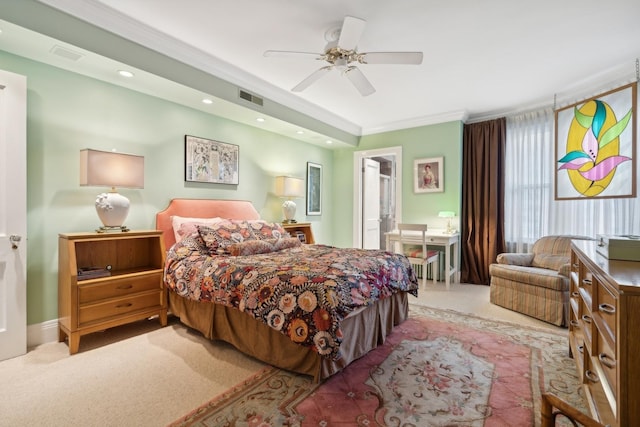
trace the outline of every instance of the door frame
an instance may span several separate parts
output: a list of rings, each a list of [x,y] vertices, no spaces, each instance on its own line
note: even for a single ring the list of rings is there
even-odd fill
[[[353,237],[352,246],[358,248],[362,248],[363,205],[362,160],[365,158],[390,156],[394,156],[395,166],[395,216],[396,220],[402,219],[402,146],[396,146],[378,149],[359,151],[354,152],[353,175],[353,180],[354,196],[353,205],[355,208],[353,218]]]
[[[0,273],[7,287],[5,297],[0,303],[5,305],[3,311],[4,316],[1,334],[0,361],[25,354],[27,349],[27,296],[26,288],[27,244],[27,201],[26,197],[27,165],[27,80],[25,76],[1,69],[0,90],[2,94],[0,101],[0,149],[7,149],[7,156],[2,159],[2,173],[6,176],[1,181],[6,187],[0,193],[0,209],[4,213],[0,217],[0,242],[2,246],[3,260],[7,260],[4,271]],[[19,238],[16,242],[11,241],[12,234]]]

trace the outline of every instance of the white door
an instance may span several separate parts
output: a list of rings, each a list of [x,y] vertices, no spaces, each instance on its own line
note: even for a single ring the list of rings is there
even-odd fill
[[[367,157],[363,161],[363,243],[362,247],[365,249],[380,249],[380,163]]]
[[[26,77],[0,70],[0,361],[26,353],[27,340],[26,325],[26,256],[27,252],[26,231]]]

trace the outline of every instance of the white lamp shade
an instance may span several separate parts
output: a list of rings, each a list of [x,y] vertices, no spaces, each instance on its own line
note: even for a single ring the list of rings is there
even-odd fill
[[[80,186],[100,186],[134,188],[144,188],[144,157],[136,155],[87,149],[80,150]]]
[[[275,192],[276,196],[286,198],[302,198],[304,195],[304,181],[303,179],[285,176],[277,176],[275,183]]]

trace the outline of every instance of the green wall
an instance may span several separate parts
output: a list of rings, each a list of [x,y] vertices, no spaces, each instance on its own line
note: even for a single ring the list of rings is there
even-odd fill
[[[61,233],[93,230],[100,225],[94,206],[96,195],[107,189],[79,186],[79,151],[84,148],[112,150],[145,156],[145,188],[140,190],[122,189],[121,193],[131,200],[131,209],[126,224],[133,229],[155,229],[155,213],[165,207],[172,198],[218,198],[251,200],[265,220],[280,221],[282,201],[273,195],[274,176],[285,174],[305,178],[307,161],[323,164],[325,188],[330,188],[333,174],[332,155],[328,149],[301,142],[143,94],[0,51],[0,68],[27,76],[27,206],[28,212],[27,323],[34,324],[57,318],[57,236]],[[222,185],[184,182],[184,137],[185,133],[239,145],[240,154],[239,185]],[[331,243],[331,199],[324,194],[322,216],[304,217],[304,200],[298,201],[297,220],[312,222],[316,241]]]
[[[438,211],[449,210],[459,215],[461,207],[461,184],[462,140],[463,123],[458,121],[407,129],[366,136],[362,137],[358,148],[337,150],[333,153],[335,176],[335,182],[353,183],[353,164],[354,152],[398,146],[402,147],[402,181],[403,185],[402,198],[402,221],[424,223],[444,229],[445,220],[437,218]],[[352,246],[353,233],[354,193],[352,185],[341,185],[333,187],[333,204],[336,208],[335,217],[341,219],[334,223],[333,233],[335,246]],[[426,193],[414,194],[413,189],[413,163],[415,159],[444,157],[444,191],[440,193]]]
[[[121,189],[121,193],[131,199],[131,210],[126,223],[131,229],[152,229],[155,225],[155,213],[165,207],[172,198],[217,198],[251,200],[265,220],[281,221],[281,200],[273,195],[274,176],[285,174],[305,178],[307,161],[321,164],[323,168],[323,211],[321,216],[304,216],[304,200],[298,200],[297,220],[311,222],[317,242],[346,247],[352,245],[353,189],[353,152],[395,146],[403,146],[403,221],[422,221],[444,209],[459,212],[462,122],[453,122],[361,137],[359,148],[331,150],[302,142],[107,83],[0,51],[0,68],[27,76],[27,175],[28,207],[27,322],[31,325],[57,318],[57,240],[59,233],[89,231],[100,225],[94,206],[95,196],[106,189],[79,186],[79,151],[84,148],[112,150],[145,156],[145,188],[140,190]],[[184,182],[184,134],[238,144],[240,152],[240,177],[238,186]],[[445,193],[413,194],[412,177],[413,159],[439,156],[445,157]]]

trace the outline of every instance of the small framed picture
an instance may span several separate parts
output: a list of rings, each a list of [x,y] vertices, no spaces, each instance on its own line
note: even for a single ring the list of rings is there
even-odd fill
[[[307,200],[306,215],[321,215],[322,178],[322,165],[309,162],[307,164]]]
[[[239,146],[198,137],[185,135],[185,180],[193,182],[228,184],[239,184]]]
[[[437,157],[435,158],[426,158],[414,160],[414,192],[418,193],[444,192],[443,171],[443,157]]]
[[[295,233],[296,237],[300,240],[301,243],[306,243],[306,235],[301,231],[296,231]]]

